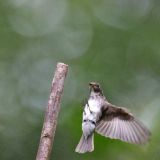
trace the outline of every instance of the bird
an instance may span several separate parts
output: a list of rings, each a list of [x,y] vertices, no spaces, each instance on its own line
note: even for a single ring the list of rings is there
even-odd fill
[[[80,153],[92,152],[94,149],[94,134],[95,132],[105,137],[111,138],[112,139],[116,139],[133,144],[143,144],[147,143],[150,138],[151,132],[147,129],[143,123],[133,116],[133,114],[129,112],[126,108],[117,106],[110,103],[103,94],[103,92],[99,83],[95,82],[90,82],[89,85],[90,90],[90,94],[84,107],[82,121],[82,135],[78,144],[75,150],[75,152]]]

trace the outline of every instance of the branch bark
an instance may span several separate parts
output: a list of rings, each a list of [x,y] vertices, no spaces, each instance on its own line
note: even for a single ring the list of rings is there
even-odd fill
[[[68,65],[62,63],[58,63],[52,83],[51,90],[45,115],[43,126],[41,134],[40,142],[37,154],[36,160],[49,160],[50,158],[51,151],[56,129],[58,115],[60,108],[60,102],[63,90],[64,85],[64,81],[66,77],[68,69]]]

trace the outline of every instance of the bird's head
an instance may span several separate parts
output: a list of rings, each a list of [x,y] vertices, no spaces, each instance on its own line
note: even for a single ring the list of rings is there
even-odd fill
[[[94,93],[98,93],[102,94],[102,91],[99,84],[96,82],[90,82],[89,85],[91,93],[93,90]]]

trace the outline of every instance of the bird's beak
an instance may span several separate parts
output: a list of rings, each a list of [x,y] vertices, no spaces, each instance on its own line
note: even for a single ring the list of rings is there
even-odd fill
[[[94,90],[95,83],[91,82],[89,84],[90,92],[93,88]]]
[[[91,88],[93,87],[93,83],[91,81],[89,84],[90,89]]]
[[[95,85],[95,82],[90,82],[89,85],[91,86]]]

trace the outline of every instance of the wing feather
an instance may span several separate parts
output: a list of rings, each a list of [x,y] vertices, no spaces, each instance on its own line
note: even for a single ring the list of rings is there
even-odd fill
[[[130,143],[139,144],[143,144],[147,142],[149,138],[150,134],[149,130],[140,122],[134,118],[132,114],[127,111],[126,109],[119,107],[111,106],[111,105],[106,109],[104,110],[100,121],[97,123],[95,131],[100,134],[106,137],[117,139]]]

